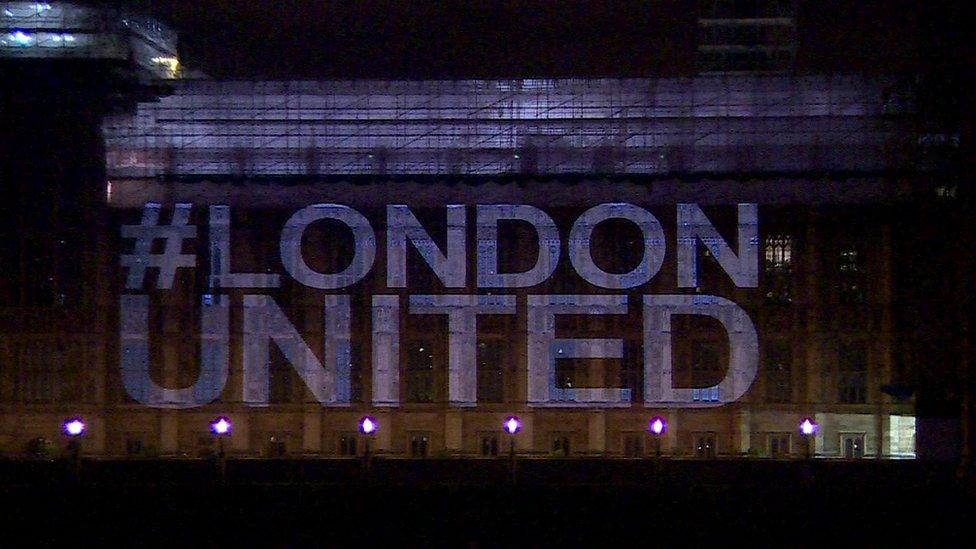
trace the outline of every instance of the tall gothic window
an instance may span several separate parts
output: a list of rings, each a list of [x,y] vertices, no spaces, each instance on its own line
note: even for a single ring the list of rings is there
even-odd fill
[[[765,393],[766,401],[772,403],[787,403],[791,401],[792,393],[792,350],[788,342],[777,341],[767,344],[764,363],[765,381]]]
[[[864,264],[864,254],[860,247],[850,244],[841,248],[838,260],[838,285],[840,302],[848,304],[856,304],[863,303],[866,299],[866,272]]]
[[[9,394],[11,401],[25,403],[45,403],[62,402],[63,391],[65,386],[63,357],[60,349],[45,342],[23,342],[14,344],[11,390]]]
[[[272,358],[268,372],[269,378],[268,386],[269,390],[268,396],[270,404],[285,404],[293,402],[293,386],[292,379],[294,375],[291,367],[279,351],[275,350],[272,353]]]
[[[422,341],[411,342],[407,355],[406,376],[406,401],[417,403],[428,403],[433,401],[433,368],[434,360],[433,349],[429,342]]]
[[[774,234],[766,237],[764,244],[764,272],[765,298],[769,301],[779,303],[791,303],[793,296],[793,240],[790,234]]]
[[[864,342],[841,343],[838,353],[837,370],[838,368],[837,385],[838,403],[865,403],[867,394],[867,350]]]
[[[620,386],[625,389],[630,389],[631,402],[638,402],[643,400],[643,369],[644,361],[642,351],[642,342],[630,339],[624,339],[624,355],[620,370]]]
[[[477,355],[477,401],[482,402],[494,403],[503,402],[503,367],[502,362],[504,354],[503,342],[499,340],[490,340],[478,342]]]
[[[358,403],[363,401],[363,356],[361,343],[357,342],[351,343],[350,349],[350,402]]]
[[[693,387],[692,392],[692,398],[696,401],[719,401],[718,384],[721,378],[721,356],[718,344],[711,341],[694,341],[692,345],[692,363],[691,374]]]

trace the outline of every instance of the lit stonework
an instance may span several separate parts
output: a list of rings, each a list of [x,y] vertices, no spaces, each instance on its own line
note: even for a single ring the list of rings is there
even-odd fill
[[[107,329],[64,338],[20,333],[2,336],[0,447],[7,453],[22,453],[37,436],[55,440],[66,408],[89,423],[84,450],[98,455],[197,453],[213,449],[208,421],[225,414],[235,426],[226,448],[234,455],[350,455],[363,447],[352,443],[364,414],[377,418],[374,451],[393,456],[495,454],[508,443],[501,422],[514,413],[523,423],[515,441],[520,454],[634,457],[656,452],[646,426],[653,415],[666,420],[660,452],[668,456],[803,456],[799,421],[810,415],[819,425],[814,452],[823,457],[912,456],[913,407],[881,393],[891,378],[891,213],[874,205],[898,190],[877,172],[887,161],[881,153],[899,129],[882,115],[883,82],[752,76],[656,81],[393,82],[382,92],[367,83],[186,83],[161,103],[141,104],[136,115],[106,122],[110,235],[98,250],[98,263],[111,280],[92,296],[107,320]],[[126,396],[120,362],[120,294],[132,294],[118,260],[133,244],[119,237],[119,226],[138,224],[145,203],[161,203],[168,217],[178,203],[193,204],[192,223],[199,226],[196,269],[181,269],[169,291],[146,286],[150,376],[161,388],[188,388],[198,379],[201,311],[227,301],[229,309],[229,369],[225,388],[215,403],[183,410],[150,409]],[[561,253],[551,278],[528,287],[490,289],[492,296],[512,296],[514,308],[478,319],[473,376],[477,397],[452,393],[448,316],[408,296],[489,294],[478,282],[478,204],[524,204],[546,212],[557,226]],[[725,377],[731,359],[729,339],[718,320],[678,314],[672,321],[671,379],[703,408],[645,407],[643,296],[716,295],[740,306],[756,326],[759,373],[740,398],[726,404],[712,389]],[[352,287],[316,289],[296,282],[297,258],[281,258],[282,229],[296,212],[312,204],[341,204],[362,213],[376,231],[377,263]],[[557,360],[553,383],[560,392],[606,387],[631,400],[596,406],[533,406],[527,356],[533,334],[529,308],[538,295],[624,296],[627,303],[611,315],[556,315],[553,337],[620,340],[619,358]],[[593,229],[591,276],[584,280],[570,254],[572,225],[587,210],[602,203],[629,203],[654,214],[665,237],[659,271],[632,287],[592,276],[594,266],[607,273],[628,273],[649,249],[636,225],[609,221]],[[306,346],[323,365],[334,359],[323,303],[349,294],[349,406],[323,406],[275,345],[291,337],[293,357]],[[757,288],[745,283],[721,248],[696,244],[697,269],[693,276],[680,268],[679,204],[698,204],[732,251],[741,254],[739,204],[758,204]],[[464,278],[457,282],[458,265],[445,258],[439,273],[456,272],[449,290],[411,243],[386,242],[387,205],[405,205],[442,251],[452,230],[447,205],[461,205],[467,228]],[[315,272],[342,272],[355,254],[348,237],[331,225],[312,225],[304,235],[302,261]],[[540,261],[532,228],[512,223],[500,229],[498,269],[503,273],[527,271]],[[245,350],[246,304],[281,316],[267,348]],[[251,399],[244,361],[270,359],[267,388]],[[842,182],[786,174],[819,168],[848,174]],[[248,289],[213,288],[232,273],[249,273]],[[374,370],[374,356],[394,352],[400,357],[397,371]],[[203,234],[227,226],[227,246],[209,246]],[[407,254],[403,272],[387,269],[390,249]],[[714,102],[699,103],[690,89],[718,91]],[[396,107],[395,93],[417,108]],[[600,153],[615,160],[593,168]],[[506,106],[483,111],[504,97]]]

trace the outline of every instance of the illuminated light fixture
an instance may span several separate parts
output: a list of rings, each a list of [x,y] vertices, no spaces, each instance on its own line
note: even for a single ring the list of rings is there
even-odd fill
[[[660,436],[666,431],[667,423],[665,419],[659,416],[654,416],[656,417],[651,418],[648,424],[648,432],[656,436]]]
[[[223,416],[219,416],[210,422],[210,430],[214,435],[221,436],[230,435],[232,428],[232,423],[229,418]]]
[[[180,63],[177,57],[163,56],[150,58],[152,63],[166,68],[170,73],[174,75],[179,72]]]
[[[516,416],[508,416],[503,423],[503,427],[506,432],[510,435],[514,435],[521,430],[521,423],[520,419]]]
[[[22,46],[28,46],[33,41],[33,37],[28,33],[21,30],[16,30],[8,34],[10,40],[11,40],[16,44]]]
[[[817,423],[811,418],[808,417],[803,419],[799,425],[800,433],[804,436],[810,436],[814,435],[817,431],[819,427]]]
[[[64,421],[62,426],[64,434],[70,437],[75,438],[82,436],[85,432],[87,427],[83,420],[77,416],[72,418],[69,418]]]
[[[63,38],[65,42],[73,42],[75,41],[75,37],[73,35],[69,34],[65,34],[64,33]]]
[[[52,9],[51,5],[47,3],[37,3],[35,4],[35,8],[39,13],[42,12],[47,11]]]
[[[14,15],[10,10],[6,9],[5,8],[3,12],[5,16],[9,17],[13,17]]]
[[[375,433],[378,427],[378,423],[374,417],[370,416],[363,416],[360,421],[359,426],[360,432],[365,435],[371,435]]]

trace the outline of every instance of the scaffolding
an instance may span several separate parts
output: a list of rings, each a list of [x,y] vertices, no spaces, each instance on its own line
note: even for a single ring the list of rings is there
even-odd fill
[[[890,115],[888,104],[895,83],[886,78],[725,74],[683,78],[419,81],[178,81],[172,95],[138,105],[135,112],[111,117],[104,124],[109,178],[172,178],[310,176],[352,175],[635,174],[806,172],[874,172],[891,167],[891,157],[905,137],[903,117]]]

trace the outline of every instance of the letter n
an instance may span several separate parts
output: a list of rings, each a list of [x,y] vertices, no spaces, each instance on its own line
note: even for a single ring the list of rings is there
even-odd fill
[[[243,339],[244,403],[253,406],[268,405],[269,391],[270,342],[275,344],[309,389],[317,401],[323,405],[348,405],[350,398],[350,373],[351,369],[349,327],[350,323],[350,303],[348,295],[326,295],[324,308],[325,322],[324,347],[325,365],[330,367],[324,367],[317,357],[271,297],[263,295],[245,295],[244,300]]]

